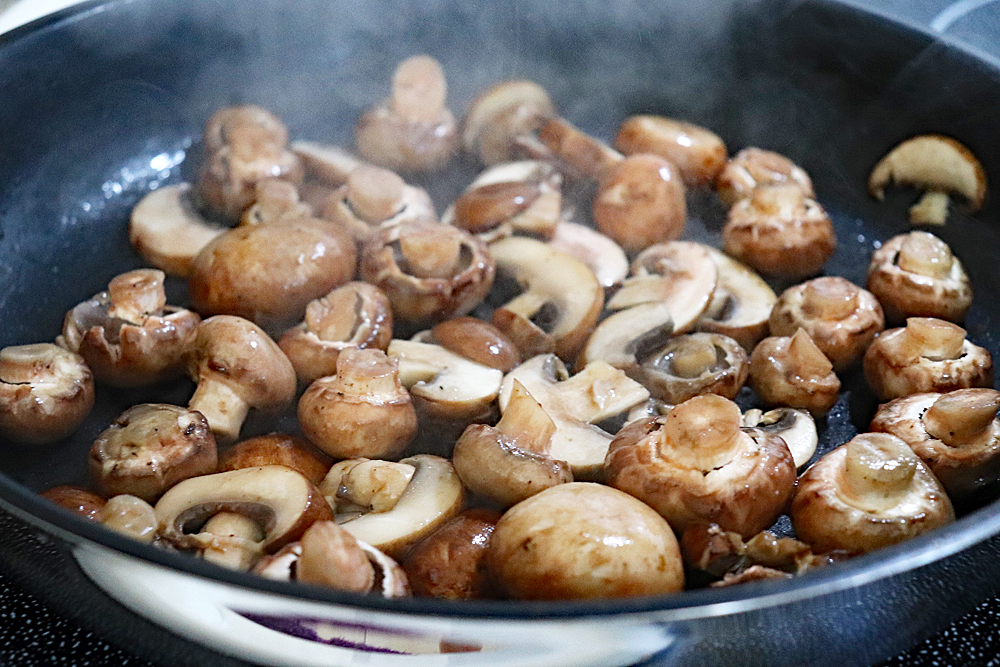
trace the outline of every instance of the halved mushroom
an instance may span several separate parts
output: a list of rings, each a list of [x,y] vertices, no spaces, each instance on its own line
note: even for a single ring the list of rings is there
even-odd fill
[[[198,314],[188,309],[166,305],[164,283],[165,273],[152,269],[139,269],[121,274],[112,279],[107,289],[71,309],[64,318],[62,334],[57,343],[82,356],[98,381],[120,387],[145,386],[181,376],[184,371],[184,361],[195,329],[201,320]]]
[[[864,433],[820,459],[803,474],[791,504],[790,516],[797,536],[818,551],[842,550],[854,554],[864,553],[906,540],[954,521],[955,517],[951,502],[935,476],[902,440],[887,433]]]
[[[602,361],[622,370],[631,376],[651,351],[658,349],[667,343],[674,330],[670,304],[654,301],[633,306],[612,314],[601,322],[588,339],[576,362],[577,367],[581,369],[593,361]]]
[[[270,433],[249,438],[230,447],[220,454],[217,471],[221,472],[265,465],[283,465],[297,471],[314,484],[318,484],[324,479],[331,465],[331,461],[324,456],[307,440],[300,436],[282,433]]]
[[[110,426],[97,437],[90,449],[88,466],[92,478],[96,481],[98,489],[106,496],[128,494],[152,502],[171,486],[184,479],[215,472],[218,460],[215,439],[204,416],[193,410],[168,404],[141,404],[131,407],[114,420]]]
[[[791,184],[799,188],[806,198],[813,199],[815,196],[811,180],[806,172],[786,157],[775,152],[753,147],[749,147],[742,150],[729,160],[716,180],[716,187],[719,197],[726,206],[731,207],[739,201],[750,196],[754,189],[761,186]]]
[[[977,158],[965,145],[953,138],[938,134],[928,134],[914,137],[904,141],[895,147],[878,162],[869,176],[868,189],[877,200],[883,200],[885,187],[890,184],[915,187],[925,192],[923,198],[910,209],[910,220],[915,224],[944,224],[947,216],[948,195],[958,194],[967,202],[969,213],[975,213],[980,209],[986,196],[987,186],[985,171]]]
[[[474,362],[505,372],[509,371],[521,362],[521,355],[515,344],[501,331],[490,323],[473,317],[465,316],[444,321],[436,325],[423,336],[414,338],[420,342],[425,342],[439,345]]]
[[[505,412],[516,382],[520,382],[557,426],[551,440],[548,452],[552,459],[568,462],[575,478],[592,480],[601,477],[605,454],[613,436],[595,425],[626,411],[650,397],[648,391],[621,371],[602,361],[593,361],[572,377],[556,355],[536,355],[504,376],[499,399],[501,412]]]
[[[592,270],[574,257],[559,251],[540,241],[523,237],[511,237],[492,244],[490,250],[501,277],[511,277],[524,288],[523,292],[494,311],[492,323],[512,339],[524,357],[553,351],[563,359],[572,360],[583,345],[596,324],[604,301],[604,291]]]
[[[410,549],[401,564],[406,573],[414,595],[444,599],[486,599],[491,591],[483,560],[494,528],[501,515],[497,511],[482,508],[476,508],[460,513],[442,525]]]
[[[905,327],[886,330],[873,341],[863,359],[864,376],[881,402],[916,393],[933,392],[946,392],[964,388],[992,387],[993,363],[990,353],[967,339],[965,330],[955,324],[934,318],[911,317],[907,319]]]
[[[794,408],[778,408],[765,412],[758,409],[747,410],[742,417],[742,427],[747,428],[754,428],[780,437],[784,440],[792,455],[796,467],[800,468],[809,462],[818,447],[818,434],[815,422],[808,411]]]
[[[898,324],[907,317],[933,317],[961,323],[971,305],[973,293],[969,279],[960,260],[954,256],[946,243],[934,235],[924,232],[915,231],[891,238],[874,252],[869,266],[867,287],[880,301],[889,322]]]
[[[397,66],[392,76],[391,95],[368,110],[360,117],[355,129],[358,152],[371,162],[394,170],[415,171],[432,171],[443,167],[455,152],[458,143],[457,124],[452,114],[446,106],[447,83],[443,69],[438,61],[427,55],[418,55],[406,59]]]
[[[690,187],[704,187],[712,185],[726,164],[727,158],[726,146],[720,137],[706,128],[691,123],[656,115],[636,115],[628,118],[622,123],[614,140],[615,147],[626,155],[638,153],[649,153],[657,155],[669,161],[677,167],[685,184]]]
[[[520,159],[525,156],[524,142],[548,120],[556,115],[554,105],[545,90],[536,83],[525,80],[511,80],[499,83],[480,93],[470,106],[464,121],[462,136],[463,147],[467,151],[478,155],[484,164],[489,165]],[[528,152],[537,154],[540,150],[536,149]],[[530,141],[531,145],[537,145],[537,141]]]
[[[675,530],[682,531],[690,525],[704,522],[717,523],[724,529],[749,537],[770,526],[782,512],[794,489],[796,470],[791,452],[782,438],[757,429],[742,429],[739,406],[724,397],[709,394],[693,398],[673,407],[666,416],[641,420],[628,425],[620,431],[608,450],[605,466],[608,483],[642,500],[664,516]]]
[[[626,254],[622,247],[611,238],[585,225],[563,220],[556,225],[552,237],[548,240],[549,245],[578,259],[592,269],[601,285],[607,290],[620,284],[628,274],[629,262]]]
[[[59,441],[74,432],[91,411],[94,403],[94,382],[92,373],[81,356],[53,344],[41,343],[7,347],[0,350],[0,434],[10,441],[29,444],[43,444]]]
[[[792,337],[772,336],[761,341],[751,354],[749,378],[751,386],[765,404],[771,406],[786,406],[806,409],[815,417],[825,415],[837,400],[841,384],[829,360],[816,345],[805,330],[799,329]]]
[[[565,163],[570,173],[576,172],[596,180],[602,180],[624,160],[624,156],[602,140],[585,133],[563,118],[552,117],[538,127],[538,140],[555,156]]]
[[[393,508],[399,500],[413,476],[416,469],[413,464],[388,461],[379,459],[357,458],[342,460],[333,465],[318,486],[337,516],[342,520],[355,517],[366,512],[384,512]]]
[[[736,341],[720,334],[694,333],[673,337],[662,345],[636,351],[638,364],[626,370],[629,376],[644,385],[653,397],[670,404],[677,404],[698,395],[712,393],[733,400],[746,380],[749,372],[747,354]]]
[[[717,285],[708,308],[695,325],[696,330],[722,334],[734,339],[749,353],[769,332],[769,317],[777,296],[768,284],[754,271],[745,265],[712,248],[706,246],[707,251],[715,263],[718,271]]]

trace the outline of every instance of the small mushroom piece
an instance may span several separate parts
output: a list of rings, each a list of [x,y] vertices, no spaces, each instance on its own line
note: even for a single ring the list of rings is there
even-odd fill
[[[290,149],[301,159],[306,178],[320,183],[329,188],[336,188],[346,183],[350,174],[357,168],[366,164],[352,153],[342,147],[308,140],[296,140],[291,142]]]
[[[679,532],[696,523],[716,523],[724,529],[749,537],[770,526],[782,512],[794,489],[796,470],[791,453],[782,438],[756,429],[742,429],[739,406],[722,397],[707,393],[674,406],[665,416],[637,421],[623,428],[610,446],[605,463],[608,484],[628,493],[648,504],[665,518]]]
[[[98,521],[103,525],[134,540],[148,544],[152,543],[157,533],[157,522],[154,509],[146,500],[129,494],[115,495],[108,499],[99,512]]]
[[[108,496],[128,494],[152,503],[170,487],[183,479],[215,472],[218,461],[215,439],[204,415],[191,409],[165,404],[139,404],[128,409],[115,419],[110,426],[97,437],[90,449],[88,463],[90,474],[102,494]]]
[[[628,156],[605,172],[602,177],[592,205],[594,220],[599,230],[611,238],[629,252],[638,252],[653,244],[678,239],[686,225],[686,206],[684,186],[676,167],[668,161],[656,155],[641,153]]]
[[[748,377],[749,366],[746,352],[736,341],[720,334],[693,333],[672,337],[662,346],[649,350],[640,350],[637,355],[638,364],[626,372],[649,390],[652,397],[670,404],[677,404],[701,394],[716,394],[733,400]]]
[[[820,459],[803,474],[791,504],[790,514],[796,535],[817,551],[841,550],[853,554],[860,554],[901,542],[952,522],[956,519],[951,502],[935,476],[902,440],[887,433],[864,433]]]
[[[722,233],[725,252],[763,274],[786,279],[800,279],[819,272],[836,248],[835,232],[829,216],[819,203],[805,196],[798,185],[769,185],[755,188],[750,195],[734,204],[730,210]]]
[[[622,247],[609,237],[584,225],[568,221],[560,221],[555,227],[553,235],[548,242],[551,247],[575,257],[591,268],[601,285],[607,290],[620,285],[629,272],[629,262],[626,254]]]
[[[326,454],[338,459],[361,457],[392,459],[399,456],[415,436],[417,429],[417,414],[409,394],[399,382],[398,360],[377,349],[349,349],[343,351],[337,360],[336,375],[316,379],[299,399],[298,408],[299,423],[305,436]]]
[[[204,246],[226,230],[224,226],[211,222],[196,209],[190,183],[162,186],[144,196],[132,210],[128,231],[130,243],[140,256],[155,267],[170,275],[185,278],[190,276],[194,258]]]
[[[252,204],[245,210],[240,219],[240,225],[255,225],[268,223],[293,221],[312,216],[313,210],[310,205],[300,200],[298,188],[294,184],[278,180],[266,180],[258,183],[255,187],[255,198]]]
[[[484,599],[491,596],[491,586],[486,577],[483,561],[494,528],[501,515],[495,511],[483,508],[477,508],[462,512],[443,524],[409,550],[401,564],[415,596],[452,600],[469,599]]]
[[[895,147],[878,162],[869,176],[868,187],[873,197],[882,201],[886,185],[892,184],[915,187],[926,192],[924,198],[910,210],[910,220],[916,224],[944,224],[947,216],[947,195],[958,194],[967,202],[969,213],[975,213],[980,209],[986,196],[987,184],[985,172],[979,160],[965,145],[953,138],[938,134],[928,134],[914,137],[904,141]],[[938,204],[927,204],[937,199]],[[926,215],[929,210],[933,211],[930,216]]]
[[[658,155],[676,166],[685,185],[689,187],[705,187],[713,185],[727,162],[726,146],[720,137],[706,128],[691,123],[656,115],[638,115],[627,118],[621,125],[614,141],[614,146],[624,154],[648,153]]]
[[[234,445],[220,454],[217,471],[222,472],[266,465],[283,465],[297,471],[314,484],[320,484],[330,469],[330,461],[303,437],[280,433],[270,433],[249,438]]]
[[[539,128],[556,115],[555,108],[545,89],[533,82],[525,80],[510,80],[496,84],[478,95],[471,105],[464,120],[462,132],[462,143],[465,150],[478,156],[484,164],[491,165],[520,159],[525,156],[526,149],[524,144]]]
[[[355,132],[358,151],[365,158],[378,165],[394,170],[413,171],[433,171],[442,168],[456,151],[458,140],[457,122],[446,106],[447,81],[440,63],[429,55],[417,55],[400,62],[392,77],[391,96],[363,113],[356,126]]]
[[[145,386],[183,376],[185,359],[194,330],[202,319],[198,314],[188,309],[166,305],[163,271],[153,269],[139,269],[118,275],[110,281],[108,289],[77,305],[65,315],[59,344],[82,356],[98,381],[119,387]]]
[[[786,289],[780,296],[773,309],[769,321],[771,336],[791,336],[800,328],[808,332],[813,341],[831,362],[835,371],[844,371],[859,362],[868,346],[878,333],[884,329],[884,318],[881,305],[873,294],[840,277],[831,276],[816,278]]]
[[[509,507],[551,486],[574,481],[568,462],[553,459],[549,454],[551,440],[557,426],[519,381],[515,380],[502,417],[495,426],[472,423],[455,443],[452,459],[456,471],[466,488],[475,493],[495,501],[504,507]]]
[[[200,412],[206,417],[217,440],[227,443],[236,440],[245,417],[251,408],[267,412],[277,412],[291,403],[295,396],[296,386],[295,372],[290,362],[274,341],[261,328],[246,320],[232,315],[218,315],[204,320],[196,330],[188,361],[188,374],[198,385],[189,403],[189,407]]]
[[[413,476],[416,469],[414,465],[383,460],[375,460],[364,458],[342,460],[332,466],[318,487],[322,492],[338,517],[342,519],[368,512],[383,512],[391,510],[399,500]]]
[[[450,225],[402,223],[388,228],[383,228],[364,244],[359,265],[361,278],[382,290],[389,297],[395,321],[413,325],[435,322],[467,314],[484,299],[493,283],[495,264],[485,244],[469,233]]]
[[[584,344],[596,324],[604,302],[604,291],[594,272],[581,261],[538,240],[522,237],[510,237],[490,245],[490,252],[494,259],[501,279],[513,279],[524,289],[521,293],[494,310],[492,323],[511,339],[525,358],[541,353],[554,352],[563,359],[572,360]]]
[[[603,141],[585,133],[563,118],[551,117],[538,128],[538,140],[554,156],[563,162],[567,172],[585,176],[599,181],[603,179],[625,159],[623,155]]]
[[[48,342],[6,347],[0,350],[0,434],[9,441],[28,444],[44,444],[59,441],[73,433],[89,414],[94,404],[94,386],[93,375],[81,356]]]
[[[595,425],[623,413],[649,398],[649,392],[640,384],[629,378],[621,371],[602,361],[592,361],[584,369],[572,376],[557,356],[549,354],[532,357],[504,376],[499,398],[500,412],[505,413],[516,382],[520,383],[537,402],[556,426],[549,445],[548,454],[552,459],[569,462],[574,478],[593,480],[602,476],[604,459],[613,436]]]
[[[881,402],[906,395],[928,392],[949,392],[957,389],[993,386],[993,363],[990,353],[967,339],[965,330],[955,324],[934,318],[907,318],[905,327],[886,330],[873,341],[863,359],[864,376]]]
[[[870,426],[871,431],[889,433],[903,439],[929,467],[945,488],[951,498],[958,499],[1000,478],[1000,421],[997,417],[997,410],[1000,405],[1000,392],[986,388],[972,388],[943,393],[921,393],[895,399],[880,406]]]
[[[818,433],[814,418],[805,410],[790,408],[778,408],[766,412],[756,409],[747,410],[742,417],[742,428],[754,428],[782,438],[792,454],[796,467],[801,468],[808,463],[816,451],[818,444]]]
[[[750,196],[754,189],[761,186],[790,184],[798,187],[806,198],[813,199],[815,196],[811,180],[806,172],[786,157],[778,153],[753,147],[749,147],[742,150],[729,160],[717,178],[716,187],[719,197],[727,207],[731,207],[739,201]]]
[[[390,226],[403,222],[424,223],[437,223],[437,218],[433,203],[425,190],[408,184],[394,172],[370,165],[360,165],[349,174],[345,183],[330,195],[320,212],[320,216],[347,228],[356,242],[363,243],[374,234],[379,227]]]
[[[831,409],[837,400],[841,384],[829,360],[816,345],[805,330],[799,329],[792,337],[774,336],[766,338],[757,345],[750,358],[749,382],[762,401],[769,406],[786,406],[805,409],[815,417],[823,416]]]
[[[310,302],[306,307],[304,320],[284,333],[277,343],[294,367],[300,386],[307,386],[318,378],[335,374],[337,358],[343,350],[351,348],[373,348],[385,350],[393,336],[392,308],[387,297],[381,290],[365,282],[351,281],[333,290],[325,296]]]
[[[973,299],[971,284],[960,260],[954,256],[946,243],[937,237],[926,232],[916,231],[893,237],[874,252],[869,266],[867,288],[880,300],[888,322],[898,324],[908,317],[934,317],[954,322],[963,321]]]
[[[718,275],[717,284],[708,308],[695,324],[696,330],[722,334],[734,339],[749,353],[769,332],[769,318],[777,297],[769,285],[754,271],[745,265],[712,248],[705,247],[717,267]]]
[[[533,496],[506,511],[493,530],[485,559],[488,570],[508,596],[518,599],[542,600],[612,598],[667,594],[681,591],[684,586],[683,565],[676,537],[665,520],[644,503],[618,490],[595,483],[575,482],[556,486]]]
[[[64,508],[88,520],[100,521],[100,511],[106,502],[105,498],[90,490],[75,485],[60,485],[42,491],[39,495]]]
[[[451,351],[477,363],[506,372],[517,366],[521,361],[520,354],[515,344],[501,331],[491,324],[473,317],[466,316],[444,321],[434,326],[429,332],[430,338],[427,342],[435,343]]]

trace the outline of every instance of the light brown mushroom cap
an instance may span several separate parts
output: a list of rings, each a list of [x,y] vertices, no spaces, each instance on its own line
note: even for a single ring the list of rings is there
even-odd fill
[[[92,373],[81,356],[53,344],[40,343],[7,347],[0,350],[0,434],[9,441],[28,444],[44,444],[59,441],[74,432],[91,411],[94,401],[94,382]]]
[[[713,184],[727,162],[727,148],[720,137],[704,127],[691,123],[656,115],[636,115],[628,118],[622,123],[614,140],[615,147],[624,154],[651,153],[666,159],[677,167],[685,184],[690,187],[705,187]]]
[[[401,564],[416,596],[444,599],[486,599],[491,586],[486,577],[483,561],[494,528],[501,515],[497,511],[482,508],[475,508],[460,513],[441,526],[409,550]]]
[[[39,495],[79,516],[92,521],[100,521],[100,511],[106,502],[105,498],[92,491],[79,486],[71,485],[59,485],[42,491]]]
[[[554,106],[546,91],[536,83],[525,80],[511,80],[499,83],[480,93],[470,106],[463,123],[462,142],[465,150],[478,155],[483,163],[489,165],[510,161],[523,157],[524,150],[518,141],[523,138],[527,138],[550,118],[556,115]]]
[[[629,597],[680,592],[685,584],[679,547],[671,527],[647,505],[616,489],[593,483],[576,482],[557,486],[535,495],[508,510],[496,525],[487,550],[486,565],[507,594],[515,599],[580,599]]]
[[[767,406],[784,406],[807,409],[814,417],[825,415],[837,401],[841,384],[829,360],[816,345],[805,330],[799,329],[792,337],[772,336],[761,341],[751,354],[749,378],[750,385]]]
[[[799,187],[806,198],[811,199],[815,197],[811,180],[806,172],[786,157],[775,152],[753,147],[740,150],[733,158],[729,160],[716,180],[716,187],[720,198],[725,205],[731,207],[739,201],[750,196],[754,189],[761,186],[790,184]]]
[[[722,334],[738,341],[748,353],[769,333],[769,317],[777,296],[771,288],[753,269],[706,245],[707,251],[715,263],[718,271],[718,281],[708,308],[695,325],[696,330]]]
[[[222,472],[265,465],[283,465],[295,470],[317,485],[324,479],[331,465],[330,460],[324,456],[307,440],[300,436],[283,433],[270,433],[245,439],[228,448],[219,455],[218,472]]]
[[[952,522],[955,517],[951,502],[935,476],[902,440],[886,433],[866,433],[858,436],[820,459],[803,474],[791,504],[791,518],[797,536],[818,551],[842,550],[856,554],[898,543]]]
[[[473,317],[465,316],[440,322],[428,332],[429,340],[415,339],[421,342],[432,342],[475,362],[505,372],[509,371],[521,362],[521,357],[516,345],[501,331],[490,323]]]

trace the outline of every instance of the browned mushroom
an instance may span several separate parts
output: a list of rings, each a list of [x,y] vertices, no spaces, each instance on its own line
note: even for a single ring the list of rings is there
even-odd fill
[[[659,155],[676,166],[685,185],[692,187],[705,187],[714,184],[727,161],[727,152],[725,144],[716,134],[705,128],[691,123],[661,116],[649,115],[636,115],[628,118],[622,123],[614,140],[615,147],[626,155],[645,153]]]
[[[462,512],[441,526],[410,549],[401,564],[406,574],[415,596],[454,600],[463,599],[482,599],[490,596],[491,586],[485,575],[483,560],[494,528],[500,517],[500,513],[484,508],[478,508]]]
[[[201,320],[199,314],[187,309],[166,305],[164,283],[165,273],[152,269],[140,269],[121,274],[112,279],[107,289],[71,309],[65,317],[59,344],[83,357],[97,380],[117,387],[133,387],[153,384],[181,376],[184,371],[184,362],[194,330]]]
[[[529,139],[539,128],[556,115],[554,105],[545,90],[536,83],[525,80],[511,80],[499,83],[480,93],[472,103],[464,120],[462,135],[463,146],[466,151],[478,155],[483,163],[489,165],[520,159],[527,156],[540,157],[538,140]]]
[[[204,416],[194,410],[166,404],[139,404],[128,409],[113,421],[111,425],[96,438],[89,452],[89,471],[99,490],[106,496],[128,494],[152,503],[166,490],[183,479],[215,472],[218,459],[215,439]]]
[[[106,503],[106,499],[94,492],[79,486],[71,485],[58,485],[41,492],[40,496],[88,520],[100,521],[100,511]]]
[[[806,198],[811,199],[815,197],[811,181],[807,173],[786,157],[775,152],[753,147],[749,147],[742,150],[729,160],[716,180],[716,187],[720,198],[726,206],[732,206],[742,199],[749,197],[756,187],[770,185],[791,184],[800,188]]]
[[[887,433],[864,433],[823,457],[803,474],[791,504],[790,516],[797,536],[818,551],[844,550],[854,555],[901,542],[954,521],[955,517],[951,502],[935,476],[902,440]]]
[[[677,404],[698,395],[710,393],[733,399],[746,381],[749,371],[747,354],[736,341],[720,334],[694,333],[670,338],[665,344],[636,352],[638,365],[626,370],[629,376],[643,384],[653,397],[670,404]]]
[[[825,415],[837,400],[841,384],[830,361],[816,345],[805,330],[799,329],[792,337],[774,336],[766,338],[757,345],[750,357],[749,383],[765,404],[772,406],[786,406],[806,409],[815,417]]]
[[[318,486],[337,516],[342,519],[354,518],[366,512],[384,512],[393,508],[399,500],[414,475],[416,467],[410,464],[377,459],[357,458],[342,460],[333,465]]]
[[[777,296],[769,286],[755,271],[713,248],[705,247],[717,267],[718,275],[717,284],[708,308],[695,325],[696,330],[726,335],[738,341],[748,354],[769,332],[769,318]]]
[[[769,321],[771,336],[791,336],[800,328],[808,332],[813,341],[831,362],[835,371],[843,371],[859,361],[870,343],[884,327],[884,318],[881,306],[873,294],[840,277],[830,276],[813,279],[787,289],[781,294],[772,311]]]
[[[799,279],[817,273],[832,255],[836,247],[835,233],[829,216],[819,203],[806,197],[798,185],[770,185],[755,188],[749,196],[735,203],[729,211],[723,231],[724,251],[765,275],[789,279]]]
[[[516,345],[500,330],[488,322],[472,317],[465,316],[444,321],[434,326],[422,342],[435,343],[453,352],[483,365],[506,372],[518,365],[522,360]]]
[[[867,287],[880,301],[890,323],[898,324],[908,317],[933,317],[961,323],[971,305],[973,294],[970,282],[961,262],[954,256],[946,243],[937,237],[926,232],[916,231],[894,237],[874,252],[869,266]]]
[[[742,422],[743,428],[754,428],[782,438],[788,446],[797,468],[801,468],[807,464],[815,453],[818,445],[818,433],[815,421],[807,410],[792,408],[777,408],[765,412],[759,409],[753,408],[743,413]]]
[[[325,477],[332,463],[303,437],[281,433],[270,433],[249,438],[230,447],[219,455],[218,472],[222,472],[265,465],[283,465],[297,471],[314,484],[319,484]]]
[[[75,431],[91,411],[94,403],[94,386],[93,375],[81,356],[52,344],[41,343],[6,347],[0,350],[0,433],[6,439],[17,443],[44,444],[61,440]]]
[[[154,508],[146,500],[130,494],[119,494],[108,499],[101,509],[97,518],[100,523],[106,527],[130,538],[143,543],[152,543],[156,538],[158,526]]]
[[[748,537],[770,526],[782,512],[794,489],[796,468],[787,445],[781,438],[756,429],[741,429],[741,413],[734,402],[708,393],[675,406],[663,417],[643,419],[625,426],[610,445],[605,464],[607,480],[609,484],[638,498],[655,509],[679,532],[697,522],[718,523],[722,528]]]
[[[880,406],[870,426],[871,431],[890,433],[904,440],[929,467],[953,499],[965,496],[979,488],[1000,479],[1000,421],[997,417],[997,410],[1000,405],[1000,392],[987,388],[971,388],[945,393],[921,393],[895,399]]]
[[[543,122],[538,129],[537,137],[542,146],[548,153],[546,157],[556,160],[563,172],[577,177],[583,176],[600,181],[624,160],[624,156],[605,142],[582,131],[564,118],[552,117]]]
[[[440,62],[427,55],[417,55],[400,62],[392,77],[391,95],[371,108],[362,115],[355,128],[357,148],[360,154],[373,163],[395,170],[412,171],[431,171],[443,167],[456,151],[458,141],[457,124],[453,116],[446,106],[447,82]]]
[[[680,592],[684,585],[684,573],[677,540],[667,522],[647,505],[616,489],[593,483],[576,482],[556,486],[531,497],[505,512],[493,531],[486,555],[487,568],[506,594],[517,599],[579,599],[629,597]]]
[[[965,388],[992,386],[993,364],[990,353],[967,339],[965,330],[955,324],[934,318],[907,318],[905,327],[886,330],[873,341],[863,359],[864,376],[881,402],[915,393],[944,392]]]
[[[607,290],[619,285],[629,273],[629,261],[624,249],[611,238],[585,225],[563,220],[556,225],[552,236],[548,242],[551,247],[575,257],[591,268],[601,285]]]

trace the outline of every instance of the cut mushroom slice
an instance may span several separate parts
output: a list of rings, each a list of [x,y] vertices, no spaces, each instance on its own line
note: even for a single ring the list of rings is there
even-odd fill
[[[578,259],[591,268],[601,285],[607,290],[622,283],[629,271],[629,263],[626,253],[619,244],[609,237],[585,225],[568,221],[561,221],[555,227],[553,235],[549,240],[549,245]]]
[[[358,458],[340,461],[332,466],[318,486],[340,520],[344,521],[366,512],[384,512],[393,508],[405,490],[415,471],[415,465],[377,459]]]
[[[769,317],[777,297],[774,291],[754,270],[719,251],[705,245],[706,250],[714,261],[718,271],[718,281],[708,308],[695,325],[696,330],[722,334],[734,339],[749,353],[769,332]]]
[[[320,181],[330,187],[339,187],[346,182],[350,173],[365,163],[347,150],[338,146],[309,141],[299,140],[291,143],[290,148],[299,157],[302,162],[306,175]]]
[[[465,118],[462,133],[462,141],[465,150],[478,155],[484,164],[490,165],[520,159],[526,152],[523,145],[539,127],[556,114],[554,106],[546,91],[536,83],[525,80],[511,80],[496,84],[479,95],[473,102]],[[540,153],[542,148],[535,140],[530,140],[535,149],[529,152]]]
[[[915,187],[926,192],[924,198],[910,210],[910,222],[941,225],[945,223],[947,215],[947,194],[958,194],[966,200],[970,214],[980,210],[986,195],[987,185],[985,172],[979,160],[965,145],[953,138],[938,134],[928,134],[914,137],[904,141],[896,146],[877,163],[869,177],[868,186],[872,196],[879,200],[883,200],[885,187],[891,184]]]
[[[499,400],[501,412],[506,410],[515,382],[520,382],[557,426],[549,446],[549,455],[554,459],[568,462],[576,479],[598,479],[602,476],[604,459],[613,436],[595,425],[620,414],[649,398],[649,393],[642,385],[627,377],[625,373],[602,361],[593,361],[572,377],[556,355],[536,355],[504,376]]]
[[[192,199],[192,187],[190,183],[181,183],[162,187],[146,195],[132,210],[128,232],[131,244],[140,256],[155,267],[170,275],[185,278],[191,275],[195,256],[211,241],[228,228],[211,222],[199,213]]]
[[[577,359],[577,367],[583,369],[589,362],[600,360],[624,371],[631,376],[649,351],[663,346],[674,332],[672,315],[670,305],[663,302],[651,302],[639,304],[610,315],[599,324],[591,335]]]
[[[790,449],[796,468],[802,468],[814,456],[818,443],[818,435],[815,422],[808,411],[792,408],[778,408],[766,412],[756,409],[747,410],[742,416],[742,427],[753,428],[781,437]]]

